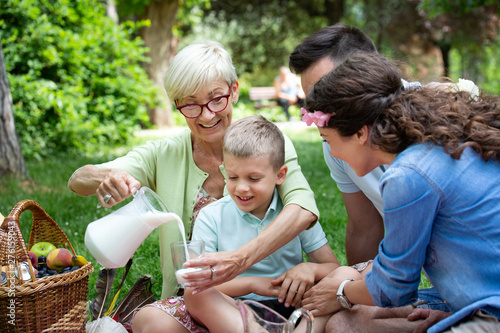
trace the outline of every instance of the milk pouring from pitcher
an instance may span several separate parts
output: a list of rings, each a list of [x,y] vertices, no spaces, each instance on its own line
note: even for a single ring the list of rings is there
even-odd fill
[[[134,198],[131,202],[110,214],[99,219],[89,224],[86,231],[85,238],[85,244],[91,255],[102,265],[108,268],[117,268],[125,266],[128,261],[137,249],[154,229],[159,226],[169,222],[176,221],[182,236],[184,239],[184,226],[179,216],[174,213],[170,213],[165,205],[157,194],[147,187],[141,187],[136,193]]]

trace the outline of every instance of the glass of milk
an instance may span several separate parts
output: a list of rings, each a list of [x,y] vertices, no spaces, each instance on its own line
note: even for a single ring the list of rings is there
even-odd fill
[[[182,277],[184,274],[196,271],[202,270],[204,267],[193,267],[187,268],[183,266],[185,262],[191,259],[197,258],[205,254],[205,245],[203,241],[199,240],[185,241],[187,242],[182,241],[171,243],[171,253],[174,267],[175,271],[175,275],[179,284],[181,288],[185,288],[184,284],[187,280]]]

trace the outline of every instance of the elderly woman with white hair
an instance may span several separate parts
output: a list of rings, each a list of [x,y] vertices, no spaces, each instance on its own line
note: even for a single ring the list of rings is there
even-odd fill
[[[225,182],[222,166],[222,149],[223,137],[233,117],[233,104],[237,103],[239,95],[239,86],[236,73],[230,56],[219,43],[210,41],[185,47],[176,55],[165,76],[165,87],[170,99],[174,101],[177,109],[184,115],[189,129],[179,134],[150,142],[134,149],[124,156],[103,164],[83,166],[74,173],[68,184],[69,188],[81,196],[96,195],[102,207],[111,207],[131,196],[140,186],[148,186],[158,194],[172,211],[180,216],[185,226],[186,239],[190,239],[193,225],[198,211],[204,206],[225,196]],[[278,217],[254,239],[236,251],[212,253],[203,258],[191,261],[192,266],[206,266],[203,270],[187,274],[191,286],[201,291],[232,279],[288,242],[317,220],[319,215],[313,194],[298,165],[296,152],[290,140],[286,138],[285,162],[289,169],[286,181],[277,188],[285,207]],[[134,332],[186,332],[191,329],[182,325],[182,316],[187,315],[183,304],[170,304],[164,300],[141,309],[134,318]],[[169,224],[159,227],[160,247],[160,256],[163,278],[162,299],[178,294],[178,286],[174,273],[170,252],[170,243],[182,240],[175,224]]]

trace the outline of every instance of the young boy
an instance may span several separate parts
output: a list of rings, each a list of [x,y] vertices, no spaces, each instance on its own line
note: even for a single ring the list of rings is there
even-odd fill
[[[201,210],[196,221],[192,238],[205,241],[206,252],[223,251],[231,251],[237,249],[256,236],[266,227],[283,208],[276,187],[286,179],[287,170],[284,159],[284,137],[280,130],[272,123],[259,116],[253,116],[236,121],[228,129],[224,137],[223,149],[227,188],[229,195],[207,206]],[[256,300],[275,310],[287,318],[299,303],[302,295],[318,281],[340,265],[329,245],[320,224],[316,223],[311,229],[307,230],[268,257],[259,262],[231,281],[196,294],[189,287],[185,291],[184,298],[188,312],[197,323],[207,328],[212,332],[243,332],[243,323],[235,301],[232,297]],[[315,322],[316,333],[324,330],[326,319],[322,322]],[[310,262],[303,263],[302,251],[306,252]],[[278,296],[284,303],[278,302]]]

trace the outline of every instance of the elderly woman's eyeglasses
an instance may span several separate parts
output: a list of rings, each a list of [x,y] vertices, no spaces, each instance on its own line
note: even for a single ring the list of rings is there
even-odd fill
[[[232,84],[229,87],[229,94],[218,96],[210,100],[204,104],[188,104],[181,106],[177,106],[177,102],[175,102],[176,106],[176,109],[180,111],[186,118],[197,118],[202,114],[204,106],[210,111],[214,113],[220,112],[226,109],[228,103],[228,99],[230,96]]]

